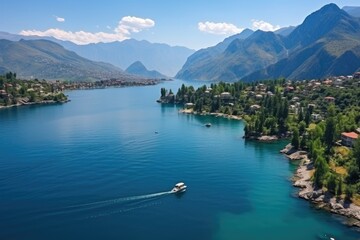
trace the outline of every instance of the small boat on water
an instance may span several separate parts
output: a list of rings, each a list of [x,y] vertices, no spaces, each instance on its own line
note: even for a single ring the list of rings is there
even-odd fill
[[[177,183],[173,189],[170,191],[173,193],[178,193],[185,192],[187,187],[183,182],[178,182],[180,183]]]
[[[206,123],[205,126],[207,127],[211,127],[211,123]]]

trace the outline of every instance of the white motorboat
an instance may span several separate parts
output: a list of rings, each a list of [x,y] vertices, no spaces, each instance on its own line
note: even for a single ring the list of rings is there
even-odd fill
[[[177,183],[173,189],[170,191],[173,193],[178,193],[185,192],[187,187],[183,182],[178,182],[180,183]]]

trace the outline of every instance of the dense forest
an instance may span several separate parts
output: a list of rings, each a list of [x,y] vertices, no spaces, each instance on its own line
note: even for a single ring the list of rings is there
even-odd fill
[[[314,186],[325,190],[345,200],[355,200],[359,198],[360,190],[360,137],[350,146],[345,146],[340,139],[343,132],[360,132],[360,82],[357,75],[346,77],[339,77],[322,80],[300,81],[293,82],[282,79],[271,81],[248,83],[239,82],[233,83],[214,83],[208,86],[205,85],[197,89],[191,86],[182,85],[175,95],[171,90],[161,89],[161,102],[178,104],[182,104],[188,113],[201,114],[218,113],[241,116],[245,122],[245,138],[256,139],[265,135],[274,135],[280,138],[288,138],[295,150],[306,150],[315,167],[315,170],[312,177]]]
[[[24,105],[28,104],[44,102],[62,102],[67,101],[67,98],[61,90],[56,82],[50,82],[43,80],[41,81],[36,79],[34,80],[20,80],[16,78],[16,73],[8,72],[4,76],[0,76],[0,106]]]

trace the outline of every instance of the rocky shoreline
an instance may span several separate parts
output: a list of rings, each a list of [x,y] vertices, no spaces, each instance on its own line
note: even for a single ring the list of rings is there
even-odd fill
[[[338,198],[332,194],[321,189],[315,189],[311,180],[312,175],[314,171],[314,167],[313,164],[308,157],[306,151],[294,151],[289,143],[283,150],[279,151],[284,154],[291,160],[301,160],[298,168],[293,178],[292,179],[294,188],[295,187],[301,188],[297,195],[301,198],[311,202],[318,208],[326,210],[332,213],[338,214],[347,217],[345,224],[356,227],[360,227],[360,207],[350,202]]]
[[[182,109],[178,111],[180,112],[178,113],[191,114],[205,116],[223,117],[224,118],[236,120],[242,120],[242,117],[234,115],[225,114],[221,113],[211,113],[207,112],[199,113],[195,111],[192,110],[194,109]]]
[[[48,100],[43,100],[45,101],[35,102],[24,102],[10,105],[4,106],[0,106],[0,109],[4,109],[16,107],[32,105],[38,105],[55,104],[60,104],[70,102],[71,100],[60,101]]]

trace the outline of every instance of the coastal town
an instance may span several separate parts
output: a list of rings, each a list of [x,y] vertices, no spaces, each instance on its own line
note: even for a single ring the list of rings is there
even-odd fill
[[[0,76],[0,108],[12,107],[17,106],[39,104],[63,103],[71,100],[63,92],[71,90],[75,90],[98,89],[110,87],[120,87],[143,86],[154,85],[167,80],[165,79],[140,79],[135,81],[134,79],[129,80],[125,79],[115,79],[103,80],[92,82],[69,82],[56,80],[52,81],[33,79],[35,80],[27,80],[17,79],[16,73],[9,72],[2,76]]]

